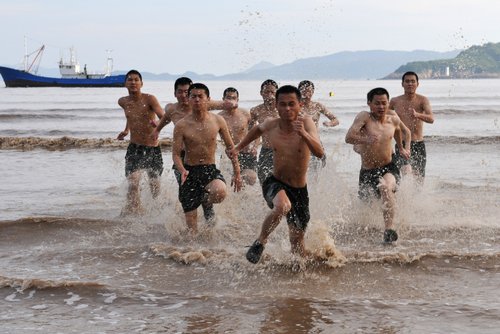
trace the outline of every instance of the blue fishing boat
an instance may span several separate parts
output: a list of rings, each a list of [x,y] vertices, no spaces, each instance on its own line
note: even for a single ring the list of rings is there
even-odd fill
[[[83,71],[76,59],[73,48],[70,49],[70,57],[69,61],[64,61],[61,56],[59,63],[59,69],[61,74],[60,78],[41,76],[36,74],[38,66],[34,66],[35,63],[40,61],[43,51],[45,47],[43,46],[35,51],[36,54],[31,64],[28,67],[28,55],[25,55],[24,62],[24,69],[20,70],[7,67],[0,66],[0,72],[7,87],[124,87],[125,75],[111,75],[112,69],[112,58],[108,56],[105,73],[92,73],[88,72],[85,64]]]

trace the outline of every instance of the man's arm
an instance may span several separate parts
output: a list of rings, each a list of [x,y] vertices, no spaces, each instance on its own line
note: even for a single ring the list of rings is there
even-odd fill
[[[294,128],[302,138],[305,142],[314,156],[321,158],[324,156],[324,150],[322,146],[318,136],[316,127],[313,121],[310,117],[298,117],[298,119],[293,122]]]
[[[228,153],[234,149],[234,144],[228,129],[227,124],[222,116],[216,115],[219,124],[220,130],[219,128],[219,133],[226,147],[226,153],[230,159],[232,163],[233,168],[233,172],[232,185],[234,185],[234,191],[240,191],[242,186],[242,181],[240,173],[240,167],[237,154],[235,155],[231,155]]]
[[[324,114],[329,120],[329,122],[325,121],[324,123],[323,121],[323,125],[329,127],[333,127],[339,125],[339,121],[338,118],[323,105],[319,103],[318,104],[320,107],[320,113]]]
[[[208,110],[220,110],[237,108],[238,107],[238,103],[236,101],[232,100],[219,100],[221,101],[215,100],[210,100],[208,103]]]
[[[172,153],[172,157],[174,164],[181,175],[181,185],[185,182],[189,172],[185,168],[181,157],[181,153],[183,146],[183,131],[182,124],[177,124],[174,129],[173,136]]]
[[[400,153],[405,159],[409,159],[410,155],[411,135],[410,131],[403,123],[398,116],[393,116],[395,127],[394,139],[396,140],[396,144],[398,147]],[[404,146],[402,139],[404,135]]]
[[[125,128],[122,132],[121,131],[117,137],[118,140],[124,140],[124,138],[128,135],[129,131],[129,128],[128,121],[127,119]]]
[[[434,118],[431,106],[429,101],[426,97],[422,96],[423,101],[422,112],[420,113],[413,110],[413,114],[415,118],[422,120],[424,122],[431,124],[434,122]]]
[[[345,139],[346,143],[355,145],[360,144],[364,145],[365,144],[370,144],[376,140],[376,136],[367,136],[362,134],[361,131],[365,125],[368,116],[370,115],[366,112],[362,111],[356,117],[353,123],[347,132]]]

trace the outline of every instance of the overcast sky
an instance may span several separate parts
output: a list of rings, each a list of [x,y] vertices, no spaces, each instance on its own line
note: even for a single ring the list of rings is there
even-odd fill
[[[291,62],[297,59],[331,54],[335,52],[379,49],[390,50],[411,50],[418,49],[446,51],[492,42],[500,42],[500,1],[488,0],[423,0],[413,1],[391,0],[212,0],[173,1],[165,0],[88,0],[84,1],[52,0],[0,0],[0,22],[2,29],[0,36],[0,65],[20,65],[24,51],[24,36],[28,36],[28,48],[30,52],[44,43],[46,48],[41,67],[56,67],[61,54],[67,56],[69,47],[74,45],[81,65],[86,64],[90,70],[99,71],[105,67],[106,50],[112,50],[115,71],[134,68],[144,72],[179,74],[189,70],[199,73],[225,74],[243,71],[261,61],[266,61],[277,65]]]

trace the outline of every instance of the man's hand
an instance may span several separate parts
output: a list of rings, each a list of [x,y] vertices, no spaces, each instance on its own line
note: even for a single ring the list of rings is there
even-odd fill
[[[189,172],[188,170],[184,170],[181,174],[181,185],[183,185],[186,180],[188,176]]]
[[[223,102],[223,109],[227,110],[231,110],[237,108],[238,108],[238,102],[235,100],[224,99]]]
[[[296,120],[292,122],[293,128],[294,130],[298,132],[299,135],[303,136],[306,132],[304,126],[304,121],[303,123],[304,117],[299,115]]]
[[[410,149],[404,148],[403,149],[399,149],[399,153],[404,159],[408,160],[410,158],[411,152],[410,154]]]
[[[116,139],[119,140],[124,140],[124,138],[128,135],[128,131],[124,131],[120,132]]]
[[[233,188],[234,192],[238,192],[242,189],[243,185],[243,182],[240,174],[236,174],[238,175],[233,175],[231,182],[231,186],[233,186]]]
[[[232,147],[234,148],[228,148],[225,150],[228,157],[232,160],[232,159],[236,159],[239,153],[239,150],[236,149],[236,147]]]
[[[324,120],[323,125],[326,127],[334,127],[338,125],[339,125],[339,121],[336,119],[333,120],[325,121]]]

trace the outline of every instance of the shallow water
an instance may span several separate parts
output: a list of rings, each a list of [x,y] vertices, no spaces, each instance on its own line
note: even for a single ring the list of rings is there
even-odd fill
[[[194,241],[184,235],[185,226],[177,199],[177,186],[170,169],[171,161],[168,139],[163,144],[165,171],[162,177],[162,192],[157,200],[152,200],[144,183],[143,198],[146,214],[140,217],[119,218],[127,187],[124,172],[125,143],[112,140],[124,126],[123,114],[116,105],[117,98],[125,93],[120,89],[0,89],[0,158],[2,162],[0,197],[0,320],[3,333],[32,333],[36,331],[60,333],[386,333],[497,333],[500,319],[500,225],[497,218],[500,214],[500,132],[498,126],[500,98],[494,89],[500,81],[422,81],[421,92],[429,97],[436,113],[436,123],[425,127],[428,157],[426,182],[421,190],[416,190],[410,178],[404,179],[398,191],[397,228],[401,238],[394,247],[381,244],[383,222],[378,203],[366,207],[356,197],[360,158],[342,140],[357,111],[364,109],[364,93],[374,86],[387,86],[395,96],[400,90],[399,82],[317,82],[317,98],[334,110],[340,119],[341,127],[319,131],[328,156],[327,167],[309,178],[312,216],[305,244],[325,260],[308,263],[291,256],[286,226],[283,222],[269,240],[262,262],[252,266],[243,255],[256,236],[267,208],[257,187],[249,187],[239,194],[230,193],[225,202],[216,206],[217,224],[212,230],[201,223],[202,235]],[[259,104],[258,82],[238,82],[243,107]],[[144,90],[155,93],[160,100],[171,95],[171,82],[146,83]],[[209,82],[215,99],[227,83]],[[333,99],[324,96],[332,89],[336,92]],[[224,171],[228,163],[223,157],[221,165]],[[170,126],[163,136],[169,138]]]

